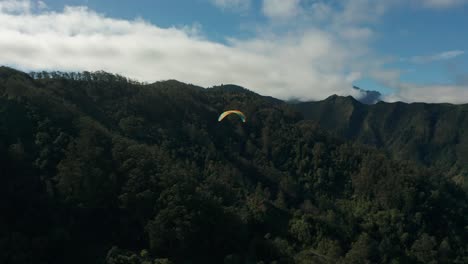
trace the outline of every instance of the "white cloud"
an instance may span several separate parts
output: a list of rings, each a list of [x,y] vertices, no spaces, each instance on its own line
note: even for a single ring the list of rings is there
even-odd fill
[[[298,14],[301,10],[300,4],[300,0],[263,0],[262,10],[264,15],[273,19],[279,18],[281,19],[286,18],[290,18]]]
[[[352,83],[358,80],[362,77],[362,73],[360,72],[351,72],[346,76],[346,80],[351,83]]]
[[[340,32],[343,37],[349,40],[368,39],[373,35],[373,31],[371,29],[364,27],[345,27]]]
[[[222,9],[227,9],[239,11],[244,11],[249,9],[251,5],[251,0],[211,0],[212,3],[218,7]]]
[[[331,15],[332,15],[334,11],[328,4],[321,2],[313,2],[311,6],[308,9],[310,13],[310,16],[314,18],[319,21],[321,21],[329,19]]]
[[[42,9],[46,9],[48,8],[47,4],[43,1],[37,1],[37,4],[38,8],[42,10]]]
[[[43,10],[48,8],[46,3],[43,1],[39,0],[35,1],[25,0],[0,0],[0,12],[4,13],[2,12],[13,14],[31,13],[34,10]]]
[[[388,87],[397,88],[400,86],[400,77],[401,73],[400,71],[395,69],[391,70],[382,70],[377,67],[376,66],[375,70],[370,70],[368,76]]]
[[[374,36],[374,32],[369,25],[377,21],[394,2],[399,0],[380,1],[362,0],[324,1],[319,0],[263,0],[263,5],[262,10],[265,15],[270,18],[270,21],[273,26],[281,26],[288,29],[295,28],[306,29],[312,25],[317,26],[327,31],[332,32],[349,41],[355,41],[360,39],[366,41]],[[365,43],[366,47],[369,44]]]
[[[452,8],[463,5],[468,3],[468,1],[466,0],[419,0],[424,7],[432,8],[437,9],[443,9]]]
[[[353,23],[353,24],[374,22],[382,16],[389,8],[395,4],[395,2],[391,0],[384,1],[368,0],[344,0],[340,2],[341,8],[340,12],[336,13],[334,19],[338,22],[342,24],[346,24]]]
[[[418,85],[412,84],[405,83],[401,84],[398,92],[394,94],[382,96],[384,101],[393,102],[399,101],[406,102],[415,102],[438,103],[447,103],[462,104],[467,103],[468,99],[468,86],[458,85]]]
[[[1,0],[3,1],[0,1],[0,12],[17,13],[29,13],[31,9],[31,2],[29,1],[6,0]]]
[[[446,51],[431,55],[423,56],[414,56],[409,59],[410,62],[417,63],[425,63],[437,61],[447,60],[455,58],[463,55],[465,52],[461,50],[449,50],[451,51]]]
[[[355,67],[352,62],[360,59],[365,50],[359,44],[344,47],[339,35],[314,28],[310,28],[304,31],[282,35],[273,34],[266,36],[258,36],[247,40],[233,39],[227,44],[216,43],[201,37],[199,26],[178,28],[162,28],[141,20],[127,20],[110,18],[95,12],[85,7],[66,7],[62,12],[44,11],[33,13],[26,12],[20,13],[0,12],[0,51],[0,64],[17,66],[26,70],[62,70],[66,71],[101,70],[122,74],[140,80],[150,82],[167,79],[175,79],[200,85],[205,87],[224,83],[234,83],[244,86],[261,94],[270,95],[285,99],[292,97],[308,100],[322,99],[334,93],[342,95],[353,94],[352,83],[356,78],[356,72],[365,71],[364,67]]]
[[[438,103],[443,103],[464,104],[468,103],[468,84],[461,79],[456,84],[418,84],[403,82],[400,81],[400,71],[396,70],[390,70],[386,71],[378,70],[379,71],[370,72],[369,75],[370,76],[385,86],[393,88],[395,90],[390,94],[383,94],[380,99],[387,102],[395,102],[399,101],[409,103],[415,102]]]

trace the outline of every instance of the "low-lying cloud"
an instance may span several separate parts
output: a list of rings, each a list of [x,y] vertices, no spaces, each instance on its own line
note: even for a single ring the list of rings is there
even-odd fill
[[[466,104],[468,97],[468,87],[463,85],[418,85],[406,83],[399,84],[399,89],[398,93],[387,95],[382,96],[381,100],[388,102],[394,102],[399,101],[411,103],[412,102],[440,103]]]

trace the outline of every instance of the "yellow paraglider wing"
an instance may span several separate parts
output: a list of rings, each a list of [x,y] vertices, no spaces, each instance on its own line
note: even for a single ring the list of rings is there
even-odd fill
[[[224,112],[219,116],[218,121],[222,121],[225,117],[231,114],[236,114],[241,118],[242,122],[246,122],[246,118],[244,114],[241,111],[237,110],[229,110]]]

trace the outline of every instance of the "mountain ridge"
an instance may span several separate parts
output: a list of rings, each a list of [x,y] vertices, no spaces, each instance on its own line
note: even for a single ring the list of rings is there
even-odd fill
[[[386,149],[393,157],[414,160],[427,166],[438,165],[449,171],[452,169],[466,173],[468,158],[464,152],[468,146],[464,139],[468,136],[466,125],[468,121],[468,104],[461,105],[445,104],[415,103],[408,104],[400,102],[392,103],[380,102],[374,105],[367,105],[342,97],[337,104],[335,98],[328,98],[319,102],[310,102],[294,105],[295,109],[302,113],[305,118],[317,121],[320,126],[348,139]],[[447,151],[455,155],[453,163],[443,157]],[[354,120],[350,117],[354,115]]]

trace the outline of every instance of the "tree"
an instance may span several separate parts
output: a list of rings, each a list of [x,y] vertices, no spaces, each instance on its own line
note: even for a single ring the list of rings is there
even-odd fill
[[[345,259],[346,263],[376,263],[376,257],[375,255],[376,251],[376,242],[366,233],[362,233],[355,242],[353,242],[350,250],[346,254]]]
[[[419,261],[423,263],[437,263],[436,257],[437,253],[435,249],[436,245],[436,242],[434,237],[430,236],[426,233],[423,233],[413,244],[411,247],[411,252],[414,257]]]

